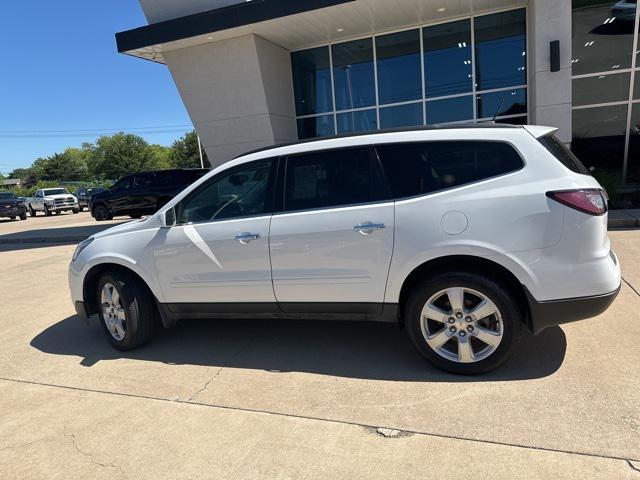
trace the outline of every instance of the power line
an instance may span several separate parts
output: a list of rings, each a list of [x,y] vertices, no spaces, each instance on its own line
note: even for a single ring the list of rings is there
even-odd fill
[[[151,135],[159,134],[178,133],[189,131],[195,128],[191,125],[170,125],[168,126],[146,127],[126,127],[107,129],[66,130],[0,130],[0,138],[9,139],[14,139],[53,138],[67,138],[92,137],[123,132]]]

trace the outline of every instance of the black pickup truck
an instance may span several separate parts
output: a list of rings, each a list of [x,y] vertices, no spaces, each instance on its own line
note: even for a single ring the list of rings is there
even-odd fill
[[[89,208],[93,217],[98,221],[109,220],[116,216],[129,216],[133,218],[139,218],[146,215],[151,215],[155,213],[188,186],[209,172],[207,169],[183,169],[179,170],[167,170],[134,174],[124,177],[106,191],[89,196]]]
[[[27,220],[27,209],[23,200],[17,198],[13,193],[7,192],[0,192],[0,218],[8,218],[12,220],[16,218],[20,218],[20,220]]]

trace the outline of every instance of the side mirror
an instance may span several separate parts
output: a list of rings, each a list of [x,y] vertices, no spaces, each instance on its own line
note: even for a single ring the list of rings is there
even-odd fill
[[[175,207],[173,207],[165,212],[162,216],[161,220],[163,229],[164,228],[170,228],[176,226],[177,222],[176,211]]]

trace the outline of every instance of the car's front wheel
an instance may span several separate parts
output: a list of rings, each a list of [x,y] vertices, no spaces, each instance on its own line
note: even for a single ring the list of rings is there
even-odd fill
[[[488,277],[466,272],[452,272],[432,277],[417,285],[410,294],[405,310],[405,317],[407,330],[412,342],[423,357],[440,369],[453,373],[467,375],[482,374],[497,368],[511,356],[520,341],[524,320],[522,311],[514,295],[508,288]]]
[[[36,216],[36,212],[30,204],[29,207],[29,212],[31,217],[35,217]]]
[[[93,214],[94,218],[98,221],[103,221],[110,220],[113,218],[112,217],[107,209],[104,205],[96,205],[93,210]]]
[[[44,206],[44,211],[46,216],[51,216],[52,214],[52,213],[47,205]]]
[[[20,217],[19,217],[21,221],[23,221],[27,220],[27,214],[25,210],[24,212],[20,214]]]
[[[135,349],[145,344],[152,338],[158,324],[156,309],[150,293],[144,284],[135,276],[119,271],[111,271],[103,274],[98,283],[97,298],[101,323],[111,344],[116,348],[123,351]]]

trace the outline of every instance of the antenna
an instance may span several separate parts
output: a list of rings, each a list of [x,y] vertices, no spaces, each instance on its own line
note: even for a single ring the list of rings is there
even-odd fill
[[[501,110],[504,103],[504,95],[503,95],[500,103],[492,119],[492,122],[495,123],[497,117]]]

